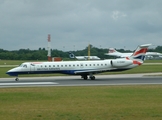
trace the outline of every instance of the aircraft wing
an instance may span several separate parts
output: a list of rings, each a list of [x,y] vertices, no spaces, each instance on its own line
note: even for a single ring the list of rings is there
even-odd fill
[[[73,73],[78,74],[91,73],[99,73],[105,71],[107,71],[107,69],[93,69],[91,70],[80,70],[82,71],[78,70],[80,71],[76,71]]]

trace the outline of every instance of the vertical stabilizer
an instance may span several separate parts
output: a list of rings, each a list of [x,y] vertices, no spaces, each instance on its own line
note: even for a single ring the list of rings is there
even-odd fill
[[[109,53],[120,53],[114,49],[116,48],[109,48],[108,54]]]
[[[132,55],[131,58],[134,59],[141,61],[144,61],[145,59],[145,55],[148,49],[148,47],[152,44],[145,44],[143,45],[139,45],[135,51]]]

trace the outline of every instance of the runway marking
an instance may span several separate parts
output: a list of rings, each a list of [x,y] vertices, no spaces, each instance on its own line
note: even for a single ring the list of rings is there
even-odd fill
[[[57,84],[59,83],[51,82],[30,82],[28,83],[0,83],[0,86],[4,86],[15,85],[48,85]]]

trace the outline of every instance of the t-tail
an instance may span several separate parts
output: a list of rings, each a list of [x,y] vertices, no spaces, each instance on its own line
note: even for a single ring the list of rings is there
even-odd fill
[[[145,59],[145,55],[148,49],[148,47],[152,44],[146,44],[142,45],[139,45],[135,51],[129,58],[133,60],[134,64],[140,64],[138,65],[142,64]]]

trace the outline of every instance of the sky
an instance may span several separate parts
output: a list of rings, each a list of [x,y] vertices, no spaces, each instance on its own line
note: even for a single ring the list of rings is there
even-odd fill
[[[119,49],[134,50],[138,45],[151,43],[153,48],[157,46],[162,46],[162,0],[0,0],[0,49],[9,50],[29,49],[33,50],[37,50],[40,48],[47,48],[47,37],[49,33],[51,36],[51,49],[56,49],[65,51],[82,50],[86,48],[90,44],[98,48],[108,48],[113,47]]]

